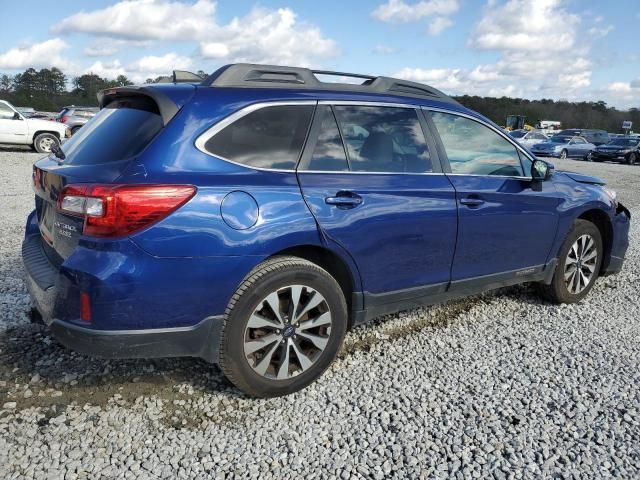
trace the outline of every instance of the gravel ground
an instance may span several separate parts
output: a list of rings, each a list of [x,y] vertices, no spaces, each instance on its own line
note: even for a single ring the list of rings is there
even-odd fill
[[[633,223],[627,262],[621,274],[600,280],[586,301],[578,305],[553,306],[540,301],[528,287],[516,287],[450,304],[387,317],[350,333],[341,356],[318,382],[301,392],[285,398],[262,400],[245,399],[224,380],[218,369],[196,360],[108,361],[90,359],[62,348],[42,327],[29,324],[26,315],[28,305],[19,253],[23,223],[33,204],[29,186],[30,165],[37,155],[21,151],[0,151],[0,307],[0,478],[207,478],[214,477],[291,478],[300,474],[308,478],[392,477],[401,478],[578,478],[639,478],[640,472],[640,305],[635,289],[640,273],[640,228]],[[640,214],[640,167],[555,161],[558,166],[603,176],[636,215]]]

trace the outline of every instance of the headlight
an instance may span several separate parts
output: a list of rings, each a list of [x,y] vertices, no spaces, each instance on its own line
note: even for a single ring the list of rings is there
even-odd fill
[[[564,147],[562,145],[558,145],[554,147],[554,151],[558,151],[563,149]]]
[[[603,187],[603,190],[615,205],[617,205],[617,195],[616,191],[607,187]]]

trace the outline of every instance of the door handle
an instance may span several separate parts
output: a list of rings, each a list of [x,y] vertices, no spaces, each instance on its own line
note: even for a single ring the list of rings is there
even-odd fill
[[[336,196],[326,197],[324,202],[329,205],[333,205],[339,208],[354,208],[363,203],[362,197],[352,192],[339,191]]]
[[[464,198],[460,199],[460,203],[469,207],[478,207],[485,203],[482,199],[475,197],[466,197],[468,198]]]

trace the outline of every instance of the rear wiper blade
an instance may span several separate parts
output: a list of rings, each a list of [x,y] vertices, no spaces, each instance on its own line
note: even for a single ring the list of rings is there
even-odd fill
[[[62,161],[66,159],[66,156],[63,151],[59,145],[54,143],[51,148],[52,153],[58,158]],[[60,163],[62,162],[57,162]]]

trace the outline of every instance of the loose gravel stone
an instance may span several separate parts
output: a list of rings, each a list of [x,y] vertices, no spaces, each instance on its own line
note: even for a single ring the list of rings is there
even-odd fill
[[[108,361],[88,358],[65,349],[43,327],[27,322],[28,301],[19,252],[24,222],[34,203],[28,180],[36,154],[0,148],[0,297],[0,468],[0,478],[274,478],[506,478],[640,478],[640,302],[636,291],[640,274],[640,226],[632,223],[630,248],[624,270],[618,275],[600,279],[586,300],[577,305],[551,305],[540,300],[530,287],[520,286],[444,305],[389,316],[349,332],[341,355],[321,379],[302,392],[283,398],[263,400],[248,399],[230,386],[216,367],[194,359]],[[640,212],[640,167],[557,160],[555,165],[605,177],[636,217]]]

